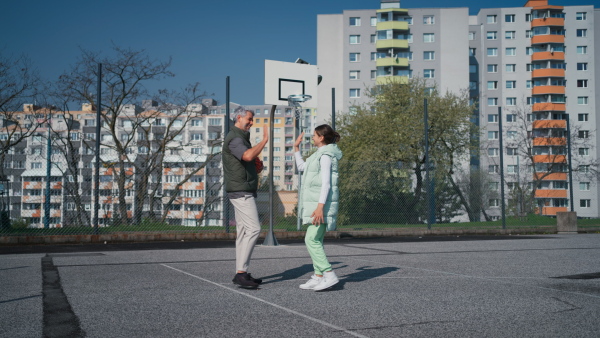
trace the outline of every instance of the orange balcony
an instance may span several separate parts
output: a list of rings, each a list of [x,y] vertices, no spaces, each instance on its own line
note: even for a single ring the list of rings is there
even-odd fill
[[[535,193],[535,197],[538,198],[567,198],[567,190],[563,189],[553,189],[555,190],[549,189],[537,189]]]
[[[540,18],[538,19],[533,19],[531,22],[531,27],[555,26],[564,26],[564,18]]]
[[[534,155],[533,158],[533,162],[536,163],[566,163],[566,156],[564,155]]]
[[[566,181],[567,179],[567,173],[548,173],[550,174],[542,173],[536,173],[534,176],[536,180],[542,179],[540,180],[560,181]]]
[[[564,60],[564,52],[536,52],[532,54],[532,61],[556,60]]]
[[[533,146],[565,146],[566,144],[566,138],[552,137],[537,137],[533,139]]]
[[[565,94],[565,87],[563,86],[534,86],[532,90],[532,94],[534,95],[551,94]]]
[[[558,69],[549,68],[545,69],[537,69],[533,70],[532,74],[532,78],[549,77],[565,77],[565,70],[563,69]]]
[[[565,39],[564,35],[550,34],[546,34],[548,35],[537,35],[532,37],[531,40],[531,45],[540,44],[557,43],[564,44],[565,40]]]
[[[542,210],[542,214],[545,215],[549,215],[554,216],[558,213],[556,212],[567,212],[568,207],[543,207]]]
[[[533,121],[532,126],[533,129],[541,129],[558,128],[562,128],[562,129],[566,128],[566,120],[535,120],[537,121]]]
[[[533,106],[532,110],[533,112],[546,111],[566,111],[566,104],[558,103],[550,103],[546,102],[548,103],[535,103]],[[566,122],[565,125],[566,127]]]

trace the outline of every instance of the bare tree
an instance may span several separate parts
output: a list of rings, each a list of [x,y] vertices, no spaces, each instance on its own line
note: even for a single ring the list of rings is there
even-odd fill
[[[571,124],[569,135],[567,131],[567,121],[568,115],[561,111],[553,111],[551,103],[547,103],[547,111],[532,112],[532,105],[521,104],[504,110],[505,132],[504,152],[519,162],[511,162],[505,175],[509,185],[509,194],[510,198],[509,209],[516,215],[520,216],[537,211],[542,215],[544,204],[544,190],[549,189],[568,189],[568,174],[569,168],[567,142],[569,136],[571,141],[572,159],[571,168],[578,177],[589,177],[596,176],[598,164],[591,156],[580,156],[578,149],[586,149],[591,152],[591,136],[594,130],[583,130],[582,125]],[[551,188],[550,181],[554,182]]]
[[[101,159],[105,168],[113,175],[116,184],[117,200],[117,207],[113,214],[113,224],[127,224],[131,222],[139,225],[145,200],[153,204],[157,193],[165,154],[174,149],[185,128],[192,119],[200,116],[203,112],[191,108],[193,103],[198,101],[207,94],[199,91],[199,83],[193,84],[177,92],[162,90],[157,95],[151,96],[145,86],[146,83],[174,76],[170,69],[171,61],[152,60],[146,52],[113,46],[111,56],[105,57],[87,50],[82,50],[82,56],[78,62],[71,70],[60,77],[59,86],[69,98],[91,103],[93,107],[102,109],[102,146],[112,151]],[[96,87],[98,64],[102,64],[102,94],[101,107],[97,107]],[[126,195],[134,183],[135,189],[133,219],[129,216]],[[158,103],[145,111],[139,111],[134,107],[142,105],[142,100],[150,97]],[[84,146],[94,149],[93,140],[84,140]]]
[[[7,159],[7,155],[14,151],[16,146],[35,133],[38,126],[44,122],[45,115],[41,115],[38,119],[35,115],[35,107],[32,102],[38,93],[39,89],[43,85],[37,72],[33,67],[29,59],[23,56],[16,58],[8,57],[0,54],[0,139],[0,175],[4,176],[5,163]],[[28,104],[24,113],[22,110],[26,103]]]

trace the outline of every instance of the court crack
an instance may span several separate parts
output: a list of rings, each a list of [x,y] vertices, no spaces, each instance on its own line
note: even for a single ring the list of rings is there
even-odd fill
[[[436,324],[450,323],[457,322],[459,321],[426,321],[422,322],[408,323],[396,325],[386,325],[369,327],[357,328],[348,328],[345,330],[352,331],[358,331],[375,330],[379,330],[393,328],[400,328],[423,325]],[[336,332],[342,332],[340,331],[333,331]]]

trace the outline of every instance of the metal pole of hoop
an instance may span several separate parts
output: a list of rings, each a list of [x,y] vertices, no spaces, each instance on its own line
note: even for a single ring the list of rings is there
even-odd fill
[[[310,95],[299,94],[301,95],[292,95],[288,96],[288,105],[294,108],[295,118],[296,119],[295,123],[296,129],[295,127],[294,142],[298,137],[302,132],[302,108],[300,104],[301,102],[305,102],[311,99],[313,97]],[[298,184],[297,197],[298,203],[300,200],[300,196],[302,176],[299,171],[296,165],[296,171]],[[300,231],[302,224],[301,210],[297,209],[297,230]],[[300,143],[300,148],[302,145]],[[302,148],[299,149],[302,151]]]

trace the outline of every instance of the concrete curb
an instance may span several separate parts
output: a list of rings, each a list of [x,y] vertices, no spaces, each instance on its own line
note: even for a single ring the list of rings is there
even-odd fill
[[[61,244],[71,244],[133,242],[174,241],[235,240],[236,233],[197,233],[127,232],[96,235],[77,235],[25,236],[0,236],[0,245]],[[402,228],[396,229],[331,231],[326,233],[326,238],[358,238],[412,236],[461,235],[515,235],[538,234],[557,234],[557,226],[549,226],[547,227],[512,229],[454,229],[436,228],[431,230],[419,228]],[[275,230],[276,239],[303,239],[305,231],[285,231]],[[594,232],[600,232],[600,227],[595,228],[579,229],[579,233]],[[261,233],[260,239],[264,239],[267,231]]]

